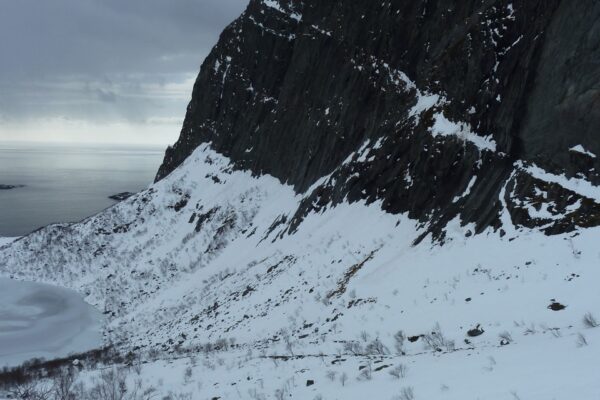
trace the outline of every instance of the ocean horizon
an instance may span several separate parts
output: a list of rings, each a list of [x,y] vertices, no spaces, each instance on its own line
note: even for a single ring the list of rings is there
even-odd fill
[[[42,227],[54,223],[78,222],[116,203],[108,197],[123,192],[137,192],[146,188],[151,184],[162,160],[166,146],[150,145],[38,143],[36,142],[0,142],[0,185],[18,186],[9,190],[0,190],[0,237],[11,237],[22,236]]]

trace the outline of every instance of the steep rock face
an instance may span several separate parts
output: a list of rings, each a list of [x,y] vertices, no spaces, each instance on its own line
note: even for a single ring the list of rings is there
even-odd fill
[[[444,225],[459,214],[464,223],[475,222],[477,231],[501,225],[501,210],[506,206],[517,225],[544,227],[549,234],[574,229],[583,220],[599,222],[598,204],[591,198],[561,187],[543,195],[546,202],[564,202],[564,198],[589,204],[584,211],[551,209],[551,219],[535,217],[528,200],[536,180],[525,168],[532,165],[554,174],[585,179],[596,183],[600,142],[594,134],[600,126],[597,88],[600,5],[595,1],[568,2],[557,0],[498,1],[398,0],[374,4],[368,1],[296,1],[252,0],[244,14],[227,28],[203,66],[195,85],[180,139],[167,153],[156,179],[169,175],[200,143],[210,142],[215,150],[231,158],[238,167],[260,174],[267,173],[293,185],[298,192],[313,191],[291,221],[293,230],[309,210],[345,200],[382,200],[385,211],[403,213],[429,224],[432,232],[440,234]]]
[[[566,169],[570,175],[580,174],[591,180],[596,184],[600,184],[598,173],[590,168],[599,169],[598,161],[595,157],[567,150],[579,144],[593,154],[600,154],[600,138],[597,133],[600,125],[600,4],[596,1],[570,2],[562,1],[547,29],[546,38],[531,92],[528,97],[526,118],[519,136],[523,143],[523,152],[528,159],[533,159],[549,167],[557,170]]]

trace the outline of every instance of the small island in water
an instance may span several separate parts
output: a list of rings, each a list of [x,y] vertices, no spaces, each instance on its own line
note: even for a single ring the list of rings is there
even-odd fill
[[[0,190],[10,190],[14,189],[21,188],[25,187],[25,185],[16,185],[0,184]]]
[[[121,201],[126,199],[134,195],[134,193],[130,192],[123,192],[108,197],[111,199],[117,201]]]

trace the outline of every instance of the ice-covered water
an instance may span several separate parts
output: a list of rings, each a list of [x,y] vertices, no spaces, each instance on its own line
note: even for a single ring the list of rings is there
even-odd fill
[[[78,221],[114,204],[107,196],[126,191],[135,192],[147,187],[152,181],[162,159],[163,149],[159,147],[125,146],[62,145],[21,143],[0,143],[0,185],[26,185],[12,190],[0,190],[0,247],[14,240],[3,236],[21,236],[50,223]],[[15,365],[32,358],[43,358],[50,359],[92,349],[101,346],[101,314],[81,298],[76,292],[43,284],[0,279],[0,368],[7,365]]]
[[[0,367],[17,365],[31,358],[40,358],[51,359],[100,347],[102,343],[101,327],[102,319],[101,313],[85,302],[79,294],[71,290],[38,283],[22,282],[0,278]]]

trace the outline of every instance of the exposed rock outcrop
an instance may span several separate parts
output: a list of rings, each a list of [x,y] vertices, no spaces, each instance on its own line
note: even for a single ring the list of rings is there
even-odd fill
[[[179,140],[168,152],[157,176],[158,181],[183,162],[200,143],[210,142],[213,149],[234,159],[237,167],[271,175],[293,185],[298,192],[314,189],[289,224],[293,230],[308,211],[344,200],[380,200],[386,212],[405,213],[430,225],[432,232],[442,237],[445,224],[459,215],[463,223],[475,223],[475,231],[501,226],[503,209],[508,209],[514,224],[544,228],[548,234],[600,223],[600,199],[560,187],[545,187],[530,171],[536,167],[547,173],[600,184],[599,162],[595,155],[600,153],[600,93],[597,87],[600,76],[600,3],[593,0],[464,0],[397,0],[375,4],[370,1],[252,0],[244,14],[227,28],[204,63],[197,79]],[[552,204],[545,219],[535,215],[542,206],[531,205],[532,195]],[[587,149],[583,152],[572,152],[575,146]],[[579,202],[583,208],[567,208]]]

